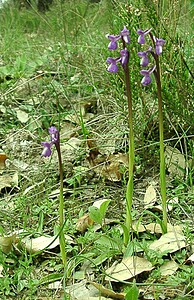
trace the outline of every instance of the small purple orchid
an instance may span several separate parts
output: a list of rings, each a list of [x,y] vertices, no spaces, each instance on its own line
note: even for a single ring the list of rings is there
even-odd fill
[[[107,69],[108,71],[112,73],[116,73],[118,71],[118,67],[117,63],[121,61],[121,60],[120,56],[119,58],[116,58],[108,57],[106,61],[109,65],[110,64],[108,68]]]
[[[50,142],[41,142],[41,143],[44,147],[42,154],[42,156],[46,157],[50,157],[51,153],[51,149],[52,143]]]
[[[123,39],[125,43],[129,44],[130,43],[130,39],[129,34],[130,33],[128,29],[127,29],[125,25],[123,29],[120,33],[121,35],[122,40]]]
[[[112,73],[116,73],[118,70],[118,62],[120,62],[123,67],[128,63],[129,57],[129,52],[125,46],[125,45],[130,43],[129,30],[128,30],[125,25],[123,29],[120,33],[121,34],[116,36],[114,35],[107,35],[107,37],[110,41],[108,48],[110,50],[116,50],[118,47],[117,41],[120,39],[122,39],[123,44],[123,48],[125,48],[120,51],[120,57],[116,58],[108,57],[106,61],[109,65],[107,69],[108,71]]]
[[[50,157],[51,153],[52,153],[51,148],[53,144],[59,145],[59,132],[56,127],[52,126],[48,129],[50,136],[50,140],[52,141],[48,142],[41,142],[41,143],[44,147],[42,154],[42,156],[46,157]]]
[[[151,50],[152,50],[152,46],[151,48],[150,46],[148,50],[143,52],[139,52],[137,53],[139,57],[141,57],[140,65],[144,67],[148,65],[149,64],[149,60],[148,55]]]
[[[111,50],[116,50],[118,47],[117,41],[122,37],[120,35],[114,36],[116,35],[107,35],[107,37],[110,41],[109,46],[108,44],[108,49]]]
[[[166,41],[162,39],[156,38],[154,36],[155,44],[156,42],[155,50],[157,55],[160,55],[162,52],[162,47],[165,43]]]
[[[141,44],[145,44],[145,35],[147,35],[152,29],[152,28],[144,31],[140,29],[138,30],[137,31],[138,35],[139,35],[138,39],[138,43]]]
[[[143,86],[146,86],[151,83],[152,80],[150,76],[154,71],[156,67],[157,66],[154,66],[148,70],[142,70],[141,69],[140,74],[144,76],[141,82]]]
[[[120,51],[121,58],[121,62],[122,66],[126,65],[128,63],[129,57],[129,50],[128,52],[127,48],[123,49]]]
[[[51,141],[52,143],[56,143],[59,142],[59,132],[55,126],[51,126],[48,130],[50,135]]]

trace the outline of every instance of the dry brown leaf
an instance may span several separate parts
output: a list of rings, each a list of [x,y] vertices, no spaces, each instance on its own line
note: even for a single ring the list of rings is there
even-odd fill
[[[174,148],[170,146],[166,146],[165,153],[165,158],[167,167],[169,172],[171,176],[175,177],[183,178],[184,176],[186,164],[185,158],[183,154],[176,148]]]
[[[100,295],[107,297],[109,297],[113,299],[119,300],[119,299],[123,300],[121,299],[125,299],[125,294],[123,293],[117,293],[111,290],[106,288],[102,285],[98,283],[94,282],[90,282],[90,284],[91,284],[97,288],[100,292]]]
[[[186,246],[186,238],[181,233],[172,231],[173,232],[169,232],[161,236],[159,240],[157,240],[150,244],[149,248],[156,251],[163,252],[172,253]]]
[[[30,239],[27,237],[21,240],[21,245],[30,253],[35,253],[44,250],[49,249],[53,249],[58,246],[59,246],[59,237],[53,236],[54,237],[48,236],[41,236],[39,237]],[[65,239],[69,241],[68,242],[72,243],[73,242],[72,238],[66,235],[65,234]]]
[[[106,275],[105,280],[114,281],[120,281],[127,280],[145,271],[150,271],[154,268],[150,262],[144,258],[141,258],[137,256],[135,256],[131,257],[123,258],[123,259],[120,264],[119,262],[117,265],[114,265],[107,269],[106,271],[107,277]]]
[[[14,187],[18,187],[18,173],[13,174],[15,175],[2,175],[0,179],[1,179],[0,182],[0,191],[4,188],[10,187],[8,188]]]
[[[87,280],[82,280],[81,282],[72,284],[72,285],[66,287],[66,292],[70,297],[71,300],[109,300],[109,299],[112,300],[111,298],[106,298],[102,296],[99,295],[99,291],[94,285],[90,284],[88,284]]]
[[[144,198],[144,202],[146,208],[147,207],[151,205],[154,205],[156,201],[156,191],[153,185],[151,183],[151,186],[150,184],[146,190]]]
[[[146,230],[150,231],[150,233],[161,233],[162,235],[162,230],[160,225],[157,223],[152,223],[145,225]],[[182,233],[182,227],[180,225],[176,225],[174,226],[169,223],[167,225],[167,232],[177,232]]]
[[[178,201],[178,197],[174,197],[174,198],[168,201],[167,204],[167,211],[169,212],[173,210],[174,209],[174,205],[175,205],[177,204],[179,200]],[[161,205],[158,205],[154,206],[155,209],[162,212],[162,207]]]
[[[94,169],[94,170],[98,175],[102,176],[107,179],[114,182],[119,181],[121,180],[123,175],[122,170],[121,172],[122,167],[127,168],[128,166],[128,156],[127,154],[119,153],[117,154],[113,154],[109,156],[101,157],[100,157],[95,160],[95,164],[96,166]]]
[[[2,251],[3,252],[7,254],[8,253],[12,250],[12,247],[16,240],[16,233],[15,233],[13,234],[12,234],[8,236],[0,237],[0,247]]]
[[[89,217],[89,214],[85,214],[85,215],[79,218],[76,223],[76,230],[82,233],[84,233],[88,228],[89,227],[94,224],[93,220]]]
[[[169,261],[165,263],[160,267],[160,270],[161,276],[167,276],[171,275],[175,273],[179,267],[179,265],[174,261]]]
[[[6,165],[5,164],[6,159],[8,158],[6,154],[2,153],[0,153],[0,170],[1,170],[5,169]]]

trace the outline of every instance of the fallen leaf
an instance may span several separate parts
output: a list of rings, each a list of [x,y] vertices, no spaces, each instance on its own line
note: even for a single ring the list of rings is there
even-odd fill
[[[151,186],[150,184],[146,190],[144,198],[144,202],[146,208],[147,207],[154,204],[156,201],[156,191],[153,185],[151,183]]]
[[[121,299],[125,299],[125,294],[123,293],[117,293],[111,290],[106,288],[102,285],[98,283],[94,282],[90,282],[90,284],[91,284],[95,287],[100,291],[100,295],[107,297],[109,297],[113,299],[119,300],[119,299],[123,300]]]
[[[185,261],[188,262],[192,262],[193,264],[194,260],[194,253]]]
[[[0,247],[2,251],[3,252],[7,254],[8,253],[12,250],[12,247],[16,240],[16,234],[14,234],[16,233],[12,234],[8,236],[0,237]]]
[[[165,263],[160,267],[160,270],[161,276],[168,276],[172,275],[176,272],[179,267],[179,265],[174,261],[169,261]]]
[[[174,148],[170,146],[166,146],[165,152],[165,156],[166,164],[168,171],[171,176],[176,177],[183,178],[185,174],[186,163],[184,155],[176,148]]]
[[[0,265],[0,278],[4,276],[2,274],[3,268],[3,267],[4,266]]]
[[[52,236],[41,236],[39,237],[30,239],[27,237],[22,239],[21,242],[22,247],[23,247],[30,253],[35,253],[44,250],[57,248],[55,247],[59,246],[59,237],[55,236],[51,237]],[[73,242],[72,238],[66,235],[65,234],[65,239],[69,241],[67,242]]]
[[[88,284],[87,280],[82,280],[81,282],[72,284],[71,286],[67,286],[65,289],[66,293],[69,295],[71,300],[106,300],[110,299],[111,300],[110,298],[101,297],[99,294],[99,290],[94,286],[92,284]]]
[[[172,253],[182,248],[186,247],[186,240],[185,236],[184,236],[178,232],[171,231],[173,232],[169,232],[161,236],[159,240],[157,240],[150,244],[149,248],[156,251],[163,252]]]
[[[123,259],[120,264],[119,262],[117,265],[114,265],[107,269],[106,271],[107,277],[106,275],[105,280],[114,281],[120,281],[127,280],[145,271],[150,271],[154,268],[150,262],[144,258],[141,258],[137,256],[135,256],[131,257],[123,258]]]
[[[128,155],[121,153],[117,153],[119,154],[113,154],[108,156],[102,157],[98,157],[95,161],[94,159],[95,166],[94,171],[99,175],[109,180],[114,182],[119,181],[122,179],[123,173],[123,167],[125,170],[128,166]]]
[[[0,191],[4,188],[18,187],[18,173],[13,174],[15,175],[3,175],[1,176],[0,187]]]
[[[151,233],[161,233],[162,235],[162,230],[160,225],[157,223],[152,223],[145,225],[146,230],[150,232]],[[173,225],[169,223],[167,223],[167,232],[177,232],[182,233],[182,226],[178,225]]]
[[[22,123],[26,123],[27,122],[29,117],[27,113],[19,109],[16,109],[16,112],[18,120]]]
[[[0,153],[0,170],[1,170],[5,169],[6,165],[5,164],[6,159],[8,158],[6,154],[2,153]]]
[[[93,220],[89,217],[89,214],[87,214],[83,216],[78,219],[76,223],[76,230],[82,233],[84,233],[88,228],[89,227],[94,224]]]

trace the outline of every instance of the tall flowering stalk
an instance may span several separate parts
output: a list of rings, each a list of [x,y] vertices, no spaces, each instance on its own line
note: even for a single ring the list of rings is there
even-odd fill
[[[138,41],[139,44],[145,44],[145,35],[149,34],[150,38],[151,38],[154,49],[150,46],[147,51],[142,52],[138,52],[138,56],[141,58],[140,65],[145,68],[149,63],[149,59],[148,57],[150,53],[154,59],[155,63],[156,64],[147,70],[141,70],[140,73],[143,77],[142,81],[142,85],[146,86],[151,83],[152,80],[150,75],[153,73],[156,81],[157,89],[158,102],[159,122],[159,126],[160,148],[160,184],[161,190],[162,206],[163,216],[162,229],[163,233],[167,233],[167,212],[166,189],[165,167],[164,146],[163,121],[162,96],[161,77],[159,56],[162,54],[162,48],[165,43],[165,40],[154,37],[151,32],[151,29],[143,31],[144,30],[138,30],[137,32],[139,36]]]
[[[41,143],[44,147],[42,154],[42,156],[46,157],[50,157],[51,153],[51,148],[54,144],[55,146],[57,151],[59,164],[60,180],[60,192],[59,211],[59,218],[60,230],[59,235],[60,247],[62,258],[63,264],[65,267],[67,262],[66,257],[66,251],[65,246],[66,246],[64,234],[62,229],[64,224],[64,217],[63,213],[64,207],[63,188],[63,169],[61,153],[60,146],[60,135],[58,130],[53,126],[52,126],[48,129],[50,136],[50,142],[43,142]]]
[[[126,196],[126,225],[127,233],[124,233],[124,243],[127,244],[129,239],[129,233],[132,228],[132,216],[131,209],[132,211],[133,188],[133,180],[134,158],[134,137],[133,128],[132,105],[132,98],[130,82],[129,61],[129,52],[126,45],[130,44],[129,30],[128,30],[125,25],[123,29],[118,36],[111,35],[107,35],[107,37],[110,41],[108,48],[110,50],[116,50],[118,47],[118,41],[121,40],[122,42],[122,50],[120,50],[120,55],[116,58],[108,57],[107,62],[109,65],[107,70],[112,73],[116,73],[119,69],[118,65],[120,64],[124,70],[125,78],[126,91],[128,103],[128,112],[129,134],[129,177],[127,185]]]

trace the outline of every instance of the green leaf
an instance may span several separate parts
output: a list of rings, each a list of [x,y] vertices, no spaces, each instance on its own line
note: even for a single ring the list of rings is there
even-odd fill
[[[103,219],[105,216],[106,211],[109,204],[111,200],[107,200],[103,202],[100,206],[100,212],[102,216]]]
[[[139,291],[135,283],[132,284],[134,285],[130,288],[125,297],[125,300],[138,300]]]
[[[97,223],[101,225],[102,225],[102,222],[103,218],[100,212],[100,211],[97,207],[91,206],[89,209],[89,215],[92,220]]]

